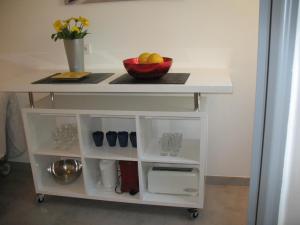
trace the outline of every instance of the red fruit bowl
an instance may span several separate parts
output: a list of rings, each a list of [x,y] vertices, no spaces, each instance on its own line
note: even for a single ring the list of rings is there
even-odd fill
[[[146,64],[139,64],[138,59],[139,58],[133,58],[127,59],[123,61],[124,66],[128,73],[130,75],[137,79],[143,80],[147,80],[158,79],[165,75],[169,70],[172,64],[172,58],[163,57],[164,61],[165,62],[160,63]]]

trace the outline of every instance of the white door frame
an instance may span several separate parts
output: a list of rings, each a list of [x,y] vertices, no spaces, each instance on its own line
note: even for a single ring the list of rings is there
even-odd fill
[[[248,225],[276,225],[278,220],[278,214],[282,180],[283,164],[285,149],[289,108],[290,92],[292,73],[292,67],[295,43],[295,35],[299,0],[260,0],[260,7],[259,42],[258,58],[257,81],[255,121],[252,160],[252,166],[249,198],[248,221]]]

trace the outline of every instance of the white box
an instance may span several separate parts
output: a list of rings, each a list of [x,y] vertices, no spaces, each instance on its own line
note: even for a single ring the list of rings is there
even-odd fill
[[[198,191],[199,183],[199,174],[197,170],[193,168],[186,168],[164,167],[151,167],[148,172],[148,191],[154,193],[168,194],[181,195],[191,195],[193,196],[198,195],[199,189]]]

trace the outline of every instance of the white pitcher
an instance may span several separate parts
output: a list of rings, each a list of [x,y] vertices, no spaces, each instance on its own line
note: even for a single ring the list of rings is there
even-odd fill
[[[114,160],[99,160],[99,167],[101,174],[101,182],[105,189],[113,191],[115,188],[117,180],[117,172],[116,161]]]

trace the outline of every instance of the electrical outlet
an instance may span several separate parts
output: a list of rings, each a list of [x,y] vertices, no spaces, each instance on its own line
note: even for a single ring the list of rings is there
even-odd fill
[[[88,55],[88,54],[92,54],[92,47],[90,43],[85,43],[84,46],[84,53]]]

